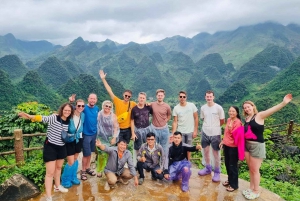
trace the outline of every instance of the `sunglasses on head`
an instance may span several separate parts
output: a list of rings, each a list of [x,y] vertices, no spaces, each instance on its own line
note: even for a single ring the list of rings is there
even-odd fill
[[[84,108],[86,106],[82,105],[77,105],[77,107],[81,107]]]
[[[109,105],[105,105],[106,108],[111,108],[113,107]]]
[[[186,98],[186,96],[178,96],[181,98]]]
[[[131,98],[131,96],[129,95],[123,95],[127,98]]]

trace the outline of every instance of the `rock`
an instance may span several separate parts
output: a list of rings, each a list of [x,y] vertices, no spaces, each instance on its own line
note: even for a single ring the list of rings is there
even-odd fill
[[[283,173],[278,175],[277,174],[276,179],[277,181],[281,181],[286,182],[284,181],[288,182],[290,180],[290,176],[287,174]]]
[[[34,197],[40,194],[41,192],[37,186],[32,182],[24,176],[20,174],[15,174],[10,178],[6,180],[2,185],[1,183],[0,194],[0,200],[7,201],[13,201],[26,200]]]
[[[282,153],[287,156],[293,157],[300,154],[300,148],[296,146],[293,146],[285,145],[282,150]]]

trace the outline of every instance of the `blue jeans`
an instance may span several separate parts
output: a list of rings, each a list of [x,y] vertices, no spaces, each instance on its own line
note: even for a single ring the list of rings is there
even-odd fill
[[[159,129],[154,126],[151,123],[152,130],[155,134],[156,138],[156,142],[162,146],[165,154],[166,152],[167,154],[167,150],[169,149],[169,138],[170,134],[168,126],[164,127],[166,128]]]

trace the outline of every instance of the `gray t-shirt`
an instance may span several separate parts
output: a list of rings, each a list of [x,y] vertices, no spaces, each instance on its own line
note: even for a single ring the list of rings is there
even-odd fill
[[[189,102],[187,102],[186,106],[182,106],[179,104],[174,107],[173,112],[173,116],[177,116],[178,126],[177,131],[179,131],[182,133],[190,133],[194,132],[194,113],[198,111],[198,110],[194,104]]]

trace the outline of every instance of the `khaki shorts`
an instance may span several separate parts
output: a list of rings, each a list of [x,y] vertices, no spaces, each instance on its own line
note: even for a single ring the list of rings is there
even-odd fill
[[[266,156],[265,143],[262,143],[254,141],[246,141],[245,148],[245,150],[247,153],[248,151],[250,155],[255,158],[264,158],[262,159],[266,158]]]

